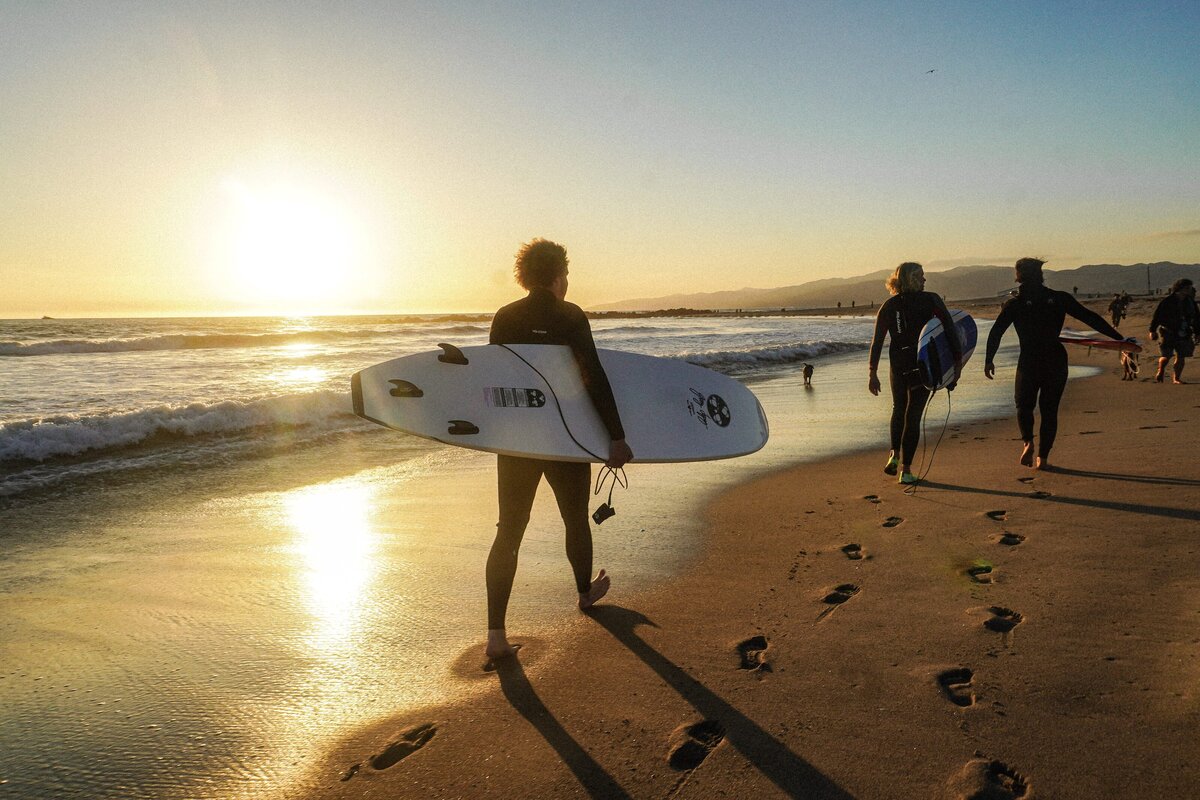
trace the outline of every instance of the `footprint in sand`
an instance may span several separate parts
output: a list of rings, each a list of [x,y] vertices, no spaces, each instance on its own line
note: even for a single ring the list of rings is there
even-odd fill
[[[823,598],[823,602],[835,606],[843,604],[860,591],[860,587],[856,585],[847,583],[837,586],[828,594]]]
[[[716,720],[704,720],[704,721],[677,729],[673,734],[672,741],[668,756],[668,762],[671,768],[678,771],[688,771],[696,769],[721,742],[725,734],[724,726]]]
[[[1140,426],[1139,428],[1140,430],[1163,429],[1169,427],[1165,425],[1148,425],[1146,426]]]
[[[437,731],[436,725],[430,723],[414,726],[402,732],[399,739],[387,747],[382,753],[371,757],[370,762],[371,767],[376,770],[382,770],[390,768],[423,747],[433,738]]]
[[[878,504],[881,502],[879,497],[876,495],[870,494],[872,495],[867,495],[862,498],[873,504]]]
[[[841,550],[850,560],[860,560],[864,558],[864,552],[862,546],[856,543],[851,543],[842,547]]]
[[[993,581],[993,566],[981,560],[976,562],[966,569],[966,574],[970,576],[976,583],[985,584],[991,584]]]
[[[1029,796],[1030,781],[1005,763],[995,760],[972,759],[949,782],[950,796],[966,800],[1014,800]]]
[[[995,521],[1005,521],[1007,518],[1007,510],[994,510],[992,511],[985,512],[985,516]]]
[[[990,630],[1002,633],[1007,633],[1023,622],[1023,616],[1019,613],[1010,609],[1002,607],[995,606],[989,608],[992,617],[984,621],[983,625]]]
[[[883,520],[882,527],[887,528],[894,528],[903,522],[903,518],[896,516],[891,516]]]
[[[1050,492],[1041,490],[1036,490],[1029,492],[1027,496],[1036,499],[1045,499],[1050,497],[1053,495]]]
[[[1027,538],[1023,535],[1007,531],[1006,531],[1000,536],[999,543],[1006,546],[1014,546],[1019,545]]]
[[[740,659],[739,669],[753,671],[772,672],[771,664],[765,659],[765,652],[769,646],[767,638],[761,635],[756,635],[738,644],[737,649]]]
[[[974,705],[976,698],[972,687],[973,673],[971,669],[963,667],[944,671],[937,676],[937,683],[949,700],[961,707],[969,707]]]
[[[1099,434],[1103,431],[1096,430],[1088,430],[1079,432],[1079,435],[1090,435]]]
[[[1017,481],[1027,485],[1032,483],[1035,479],[1035,477],[1029,476],[1017,478]]]

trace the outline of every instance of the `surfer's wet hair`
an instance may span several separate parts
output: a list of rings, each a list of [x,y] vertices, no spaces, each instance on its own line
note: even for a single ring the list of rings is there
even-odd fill
[[[894,295],[907,292],[920,292],[922,288],[917,276],[918,271],[924,272],[921,264],[914,262],[904,262],[898,266],[892,275],[885,284],[890,293]]]
[[[549,288],[554,281],[567,273],[569,260],[565,248],[557,243],[541,238],[536,238],[523,245],[517,253],[515,258],[514,273],[517,283],[527,290],[535,288]]]
[[[1040,259],[1029,257],[1018,260],[1015,264],[1015,281],[1018,283],[1032,283],[1039,284],[1044,281],[1044,277],[1042,273],[1042,267],[1046,262]]]

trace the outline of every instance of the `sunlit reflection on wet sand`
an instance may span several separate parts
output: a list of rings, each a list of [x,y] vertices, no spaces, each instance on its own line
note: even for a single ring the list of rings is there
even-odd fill
[[[286,522],[295,532],[295,550],[303,559],[302,579],[306,590],[305,598],[314,623],[309,643],[323,653],[343,653],[353,648],[356,632],[364,613],[364,599],[376,571],[377,534],[369,523],[374,489],[366,483],[347,481],[304,487],[281,497]]]

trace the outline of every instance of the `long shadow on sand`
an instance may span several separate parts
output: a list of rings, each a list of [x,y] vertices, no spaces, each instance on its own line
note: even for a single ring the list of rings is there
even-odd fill
[[[1091,478],[1139,483],[1172,486],[1192,487],[1200,486],[1200,480],[1195,479],[1160,476],[1151,476],[1073,469],[1053,466],[1052,471],[1059,474]]]
[[[812,798],[816,800],[851,800],[852,796],[738,710],[657,651],[637,634],[636,629],[639,625],[657,626],[641,613],[618,606],[605,605],[593,608],[588,614],[652,669],[705,718],[719,721],[726,729],[725,739],[782,791],[792,797]]]
[[[496,662],[496,671],[499,677],[503,693],[515,710],[528,720],[554,749],[590,796],[596,798],[630,798],[629,794],[572,737],[555,718],[530,684],[518,659],[514,657]]]
[[[1080,498],[1057,495],[1049,495],[1041,498],[1041,502],[1090,507],[1095,508],[1193,521],[1200,521],[1200,509],[1154,506],[1132,503]],[[1024,492],[1001,490],[929,481],[923,481],[921,486],[926,488],[1014,498],[1029,498],[1031,494]]]

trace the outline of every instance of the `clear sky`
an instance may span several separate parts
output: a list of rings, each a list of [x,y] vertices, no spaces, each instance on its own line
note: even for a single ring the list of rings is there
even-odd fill
[[[787,285],[921,261],[933,268],[1040,255],[1054,267],[1164,260],[1200,263],[1200,2],[723,3],[567,2],[56,2],[0,0],[0,316],[490,310],[520,294],[511,280],[512,253],[535,235],[563,242],[572,257],[571,299],[583,305],[676,292]]]

